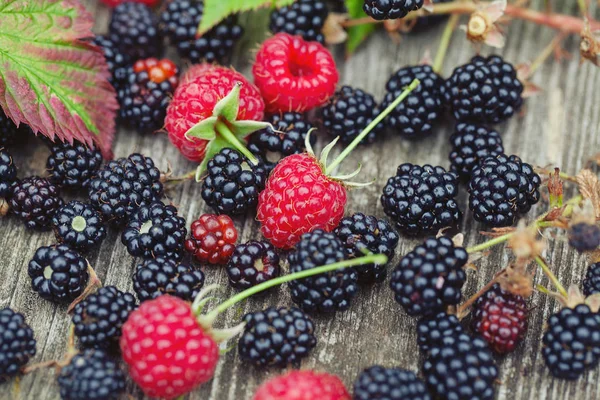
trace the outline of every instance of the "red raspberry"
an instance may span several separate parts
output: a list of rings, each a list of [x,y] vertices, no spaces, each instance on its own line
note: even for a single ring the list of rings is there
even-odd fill
[[[292,371],[286,374],[274,378],[261,385],[258,389],[253,399],[259,400],[350,400],[351,398],[343,383],[337,376],[325,373],[320,373],[308,370],[301,371]]]
[[[185,249],[194,256],[200,262],[207,262],[211,264],[226,264],[233,253],[238,236],[238,233],[231,218],[226,215],[205,214],[192,223],[190,230],[191,236],[185,243]]]
[[[170,140],[186,158],[192,161],[200,162],[204,158],[205,148],[208,142],[202,139],[194,138],[186,139],[185,134],[191,127],[212,115],[214,106],[231,91],[236,83],[241,82],[243,85],[241,89],[237,120],[253,120],[262,121],[264,114],[264,103],[256,86],[247,81],[243,75],[229,68],[203,65],[205,66],[195,67],[183,77],[181,83],[175,92],[172,100],[167,110],[167,115],[165,119],[165,127],[168,132]]]
[[[278,33],[264,42],[258,52],[253,69],[254,80],[259,89],[266,103],[267,110],[271,113],[292,111],[303,112],[325,104],[335,91],[339,78],[334,59],[329,51],[318,42],[307,42],[299,36],[294,36],[284,33]]]
[[[495,284],[482,296],[475,303],[472,315],[471,326],[474,332],[479,333],[490,345],[493,350],[500,354],[504,354],[513,351],[517,344],[522,341],[527,329],[527,317],[528,313],[526,303],[524,298],[518,295],[513,294],[503,289],[499,284]]]
[[[291,248],[297,243],[302,235],[320,228],[330,233],[339,223],[343,215],[347,198],[346,189],[341,183],[326,176],[316,158],[309,154],[305,153],[288,156],[281,160],[274,169],[268,179],[264,190],[260,193],[257,216],[261,224],[261,233],[277,248]]]
[[[123,327],[120,345],[124,361],[128,364],[131,377],[149,397],[172,399],[184,394],[212,378],[219,356],[218,346],[211,336],[204,331],[197,321],[188,303],[176,297],[165,295],[143,302],[138,309],[132,312]]]
[[[139,60],[134,63],[133,69],[136,74],[144,71],[148,73],[148,78],[155,83],[161,83],[168,79],[174,89],[178,84],[178,69],[174,62],[168,59],[163,59],[159,60],[155,58],[149,58],[147,59]]]

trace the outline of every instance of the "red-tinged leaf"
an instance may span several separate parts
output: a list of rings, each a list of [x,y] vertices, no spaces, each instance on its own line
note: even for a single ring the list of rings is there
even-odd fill
[[[35,133],[39,132],[52,140],[58,139],[68,142],[77,140],[91,146],[94,142],[108,159],[111,155],[111,146],[115,128],[115,117],[118,106],[114,89],[108,82],[109,72],[102,52],[95,46],[82,40],[92,37],[93,16],[76,0],[0,0],[0,107],[16,124],[27,123]]]

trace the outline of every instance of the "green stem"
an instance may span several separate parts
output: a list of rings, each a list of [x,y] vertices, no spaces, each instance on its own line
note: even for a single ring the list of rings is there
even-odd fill
[[[501,236],[499,236],[488,241],[472,247],[468,248],[467,249],[467,253],[471,254],[474,253],[487,249],[495,245],[503,243],[507,241],[511,238],[514,233],[515,232],[512,232]]]
[[[454,31],[459,20],[460,16],[459,14],[454,14],[450,16],[441,38],[440,44],[437,51],[433,66],[433,70],[438,73],[441,71],[448,47]]]
[[[215,128],[220,135],[238,151],[244,155],[253,165],[257,165],[258,161],[256,158],[246,147],[233,133],[227,125],[223,121],[218,121],[215,126]]]
[[[568,295],[566,290],[565,289],[560,283],[557,278],[552,272],[549,268],[545,261],[539,256],[537,256],[535,260],[536,260],[537,264],[541,267],[544,273],[557,289],[560,293],[562,295],[565,297]]]
[[[397,99],[393,102],[372,121],[340,154],[326,169],[325,174],[330,175],[335,168],[339,165],[370,132],[416,88],[420,83],[419,79],[414,79],[404,90]]]

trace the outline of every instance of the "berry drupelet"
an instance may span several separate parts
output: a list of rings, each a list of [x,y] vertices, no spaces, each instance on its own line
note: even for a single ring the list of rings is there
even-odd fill
[[[7,149],[0,147],[0,216],[4,215],[8,212],[9,206],[8,201],[12,193],[12,189],[17,183],[17,170],[12,157]]]
[[[424,3],[424,0],[364,0],[363,11],[375,20],[396,19],[404,18],[410,11],[415,11],[423,7]]]
[[[62,206],[63,200],[59,196],[59,189],[47,179],[34,176],[19,181],[12,187],[12,191],[9,195],[10,199],[10,208],[12,212],[24,222],[27,228],[38,230],[48,230],[51,225],[52,219],[57,210]]]
[[[300,308],[307,312],[330,312],[346,310],[350,305],[351,300],[356,294],[358,289],[357,284],[358,274],[352,267],[341,270],[330,272],[299,280],[291,281],[289,285],[292,299]],[[303,235],[293,251],[289,254],[288,259],[291,273],[299,272],[321,266],[343,261],[346,257],[344,245],[335,234],[326,232],[321,229],[317,229],[312,232]]]
[[[461,290],[467,276],[463,268],[467,263],[468,255],[464,248],[455,246],[451,239],[446,237],[432,238],[425,239],[423,244],[416,247],[402,259],[392,274],[390,285],[395,295],[396,302],[400,303],[409,315],[423,315],[432,314],[444,310],[446,306],[459,304],[461,297]]]
[[[284,307],[278,308],[270,307],[265,310],[246,314],[243,318],[245,324],[244,331],[238,342],[238,349],[241,359],[260,367],[273,366],[281,367],[294,366],[298,367],[301,359],[306,357],[311,350],[315,347],[317,342],[314,332],[314,324],[311,318],[299,309],[294,307],[290,308]]]
[[[29,325],[26,323],[23,315],[8,308],[0,309],[0,385],[12,377],[17,375],[20,371],[36,353],[36,341],[34,338],[33,332]]]
[[[582,283],[582,288],[583,292],[586,297],[596,293],[600,293],[600,262],[597,262],[588,266],[584,279]]]
[[[151,8],[143,4],[136,2],[126,2],[119,5],[113,9],[109,26],[109,38],[118,46],[121,53],[133,60],[159,56],[162,51],[162,45],[158,33],[158,21]]]
[[[102,49],[104,55],[107,63],[110,74],[109,82],[117,91],[125,81],[127,76],[127,68],[130,62],[129,57],[122,53],[117,44],[108,37],[101,35],[97,35],[93,40],[94,44]]]
[[[569,232],[569,245],[573,247],[580,252],[586,252],[596,250],[600,245],[600,227],[597,225],[584,222],[579,222],[569,227],[568,234]]]
[[[472,170],[478,165],[480,161],[488,157],[495,157],[504,152],[502,140],[497,131],[484,126],[467,123],[458,123],[453,134],[450,139],[452,147],[449,157],[451,165],[450,170],[458,174],[460,178],[467,180],[470,178]]]
[[[79,142],[74,142],[73,144],[57,142],[51,146],[51,153],[47,160],[46,169],[49,175],[50,181],[59,186],[71,188],[87,187],[90,179],[99,168],[102,162],[102,156],[100,150],[93,148],[89,148],[85,145]]]
[[[396,176],[389,178],[381,197],[381,201],[385,213],[395,222],[398,229],[403,233],[410,236],[419,236],[436,233],[443,228],[456,226],[461,218],[462,214],[455,199],[458,193],[458,176],[452,172],[447,172],[443,167],[427,165],[421,166],[405,163],[398,167]]]
[[[226,215],[204,214],[191,224],[190,233],[190,237],[185,242],[185,250],[193,255],[198,262],[214,264],[226,264],[233,253],[235,249],[235,244],[238,237],[238,233],[231,218]]]
[[[351,216],[343,218],[334,232],[341,241],[345,247],[346,252],[349,259],[361,257],[368,253],[377,254],[385,254],[390,260],[393,256],[394,252],[399,240],[399,236],[387,221],[378,219],[376,217],[365,215],[361,213],[356,213]],[[386,276],[386,264],[369,264],[355,267],[360,282],[382,282]]]
[[[428,354],[431,349],[442,345],[444,338],[448,336],[457,336],[465,331],[455,314],[447,314],[444,310],[434,315],[427,315],[421,318],[417,325],[417,341],[420,351],[425,354]]]
[[[252,241],[238,245],[229,260],[226,269],[229,278],[229,282],[232,287],[239,289],[245,289],[277,277],[280,275],[280,259],[273,245],[265,241]]]
[[[492,227],[501,227],[513,225],[521,215],[527,213],[540,199],[539,188],[541,184],[541,179],[532,166],[521,161],[519,156],[500,154],[494,157],[488,157],[482,160],[479,165],[472,170],[471,177],[468,185],[469,197],[469,207],[473,213],[476,220]]]
[[[190,266],[184,264],[180,264],[174,260],[161,257],[154,259],[147,259],[137,266],[133,275],[133,286],[138,298],[141,302],[152,299],[164,294],[175,296],[189,302],[193,301],[196,296],[204,285],[205,278],[203,272]]]
[[[358,377],[354,384],[353,400],[373,400],[377,399],[384,400],[431,400],[431,397],[424,382],[416,376],[414,372],[398,368],[386,368],[378,365],[374,365],[362,371]]]
[[[5,147],[9,147],[19,142],[28,135],[29,129],[27,125],[23,123],[20,124],[18,128],[13,121],[0,110],[0,148]]]
[[[73,200],[61,207],[55,214],[52,219],[52,226],[57,241],[79,251],[86,251],[100,244],[106,236],[107,232],[106,228],[99,213],[89,204]]]
[[[322,30],[328,15],[327,5],[322,0],[298,0],[290,5],[272,11],[270,18],[269,30],[273,33],[283,32],[293,35],[301,35],[305,41],[317,41],[324,45],[325,39]]]
[[[340,378],[332,374],[317,372],[310,370],[292,370],[284,374],[273,378],[262,384],[257,390],[252,400],[305,400],[309,399],[313,400],[350,400],[350,395],[344,385]]]

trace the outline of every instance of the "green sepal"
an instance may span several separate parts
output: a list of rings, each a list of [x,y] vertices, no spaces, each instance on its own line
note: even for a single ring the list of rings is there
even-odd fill
[[[241,88],[242,84],[238,81],[234,86],[232,90],[222,99],[216,104],[213,110],[213,117],[221,118],[230,122],[234,122],[237,117],[239,109],[239,100]]]
[[[218,120],[217,117],[212,116],[198,123],[188,130],[185,134],[186,138],[192,137],[210,141],[216,139],[216,129],[215,127]]]
[[[275,131],[274,127],[270,123],[261,121],[247,120],[243,120],[237,121],[231,123],[232,128],[235,133],[236,137],[240,138],[244,138],[257,131],[268,128],[271,128]]]

